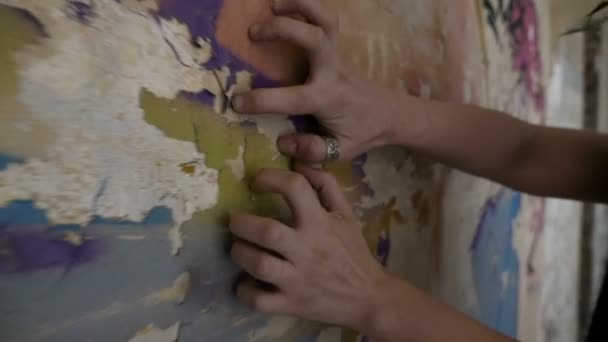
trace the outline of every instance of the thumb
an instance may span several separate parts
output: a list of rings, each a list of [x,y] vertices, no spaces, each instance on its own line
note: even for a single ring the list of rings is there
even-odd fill
[[[297,162],[294,167],[295,171],[303,175],[315,190],[324,208],[330,212],[336,212],[350,217],[353,215],[351,207],[343,192],[334,176],[326,172],[312,168],[306,165]]]
[[[312,134],[293,134],[291,135],[283,136],[278,139],[277,144],[280,152],[285,155],[305,163],[321,163],[325,161],[327,156],[327,145],[325,140],[321,136]]]

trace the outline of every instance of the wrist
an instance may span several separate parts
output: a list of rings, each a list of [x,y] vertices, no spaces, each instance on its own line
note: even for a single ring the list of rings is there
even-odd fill
[[[395,146],[410,147],[411,143],[420,138],[415,135],[422,131],[419,129],[420,123],[419,115],[415,115],[420,111],[420,99],[412,96],[401,90],[394,90],[390,96],[393,98],[392,105],[387,113],[388,117],[387,140],[388,145]]]
[[[394,323],[395,319],[400,319],[394,315],[391,309],[395,306],[399,292],[406,290],[400,287],[401,281],[395,277],[384,272],[372,290],[367,297],[360,318],[351,328],[375,340],[382,340],[382,338]]]
[[[404,113],[402,101],[403,95],[407,93],[385,87],[371,80],[370,80],[355,73],[351,74],[347,74],[342,80],[344,99],[343,103],[346,105],[341,109],[347,113],[356,113],[358,117],[364,118],[360,124],[366,126],[366,133],[369,134],[366,138],[364,148],[366,151],[374,148],[386,146],[396,145],[399,139],[400,130],[396,128],[397,125],[401,126],[404,121],[401,117]]]

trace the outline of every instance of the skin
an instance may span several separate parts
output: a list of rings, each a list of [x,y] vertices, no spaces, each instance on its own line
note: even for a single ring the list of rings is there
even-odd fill
[[[311,69],[306,84],[275,89],[258,89],[233,97],[234,110],[246,113],[313,114],[329,133],[336,137],[342,149],[342,159],[350,159],[379,146],[398,145],[472,174],[488,178],[518,190],[534,194],[608,203],[608,136],[587,132],[532,126],[502,113],[473,106],[425,101],[391,89],[384,89],[350,71],[338,54],[338,25],[336,16],[324,8],[318,0],[279,0],[272,3],[275,18],[249,28],[252,41],[285,40],[303,47],[308,53]],[[282,153],[297,160],[294,172],[268,169],[257,176],[252,187],[255,191],[281,194],[290,206],[294,218],[291,224],[245,214],[237,214],[231,218],[230,229],[236,239],[231,251],[232,258],[248,275],[237,285],[236,295],[243,303],[256,310],[270,314],[285,314],[354,329],[376,341],[510,341],[510,339],[483,326],[384,271],[367,248],[361,232],[361,227],[333,176],[305,165],[323,162],[327,148],[321,137],[309,134],[297,134],[280,137],[277,143]]]

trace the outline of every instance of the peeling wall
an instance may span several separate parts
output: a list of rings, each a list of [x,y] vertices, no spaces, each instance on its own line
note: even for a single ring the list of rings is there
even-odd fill
[[[0,291],[0,315],[8,328],[0,330],[1,340],[64,341],[86,336],[89,340],[175,341],[206,340],[318,340],[355,339],[356,335],[285,317],[268,318],[248,311],[235,302],[229,288],[238,272],[226,257],[224,218],[234,209],[286,216],[285,204],[273,197],[252,197],[246,182],[259,167],[289,167],[273,145],[277,135],[301,128],[302,121],[273,116],[262,119],[233,114],[225,100],[236,90],[296,83],[302,76],[303,55],[299,49],[282,44],[258,47],[247,40],[247,26],[271,15],[267,0],[176,0],[152,1],[0,0],[0,29],[13,33],[0,35],[0,87]],[[532,218],[538,210],[537,202],[524,198],[517,216],[506,216],[480,224],[485,203],[502,192],[519,197],[487,183],[453,173],[446,179],[446,170],[401,149],[390,148],[374,151],[353,162],[326,166],[336,175],[360,217],[367,223],[365,234],[372,252],[393,272],[421,288],[433,291],[482,320],[492,315],[478,309],[495,309],[494,302],[479,308],[478,290],[490,296],[492,285],[475,278],[474,271],[488,268],[469,246],[476,228],[490,229],[497,223],[515,242],[505,255],[526,258],[534,253],[519,248],[534,235]],[[342,51],[355,70],[381,83],[429,98],[479,104],[512,111],[520,117],[539,122],[534,79],[515,91],[514,99],[528,99],[504,103],[504,82],[495,82],[498,77],[513,81],[522,76],[521,68],[513,72],[513,60],[495,45],[475,3],[467,1],[343,0],[326,2],[337,10],[341,19]],[[504,277],[488,277],[514,290],[528,285],[512,271]],[[26,253],[34,247],[48,251],[52,258]],[[446,257],[458,262],[450,269]]]

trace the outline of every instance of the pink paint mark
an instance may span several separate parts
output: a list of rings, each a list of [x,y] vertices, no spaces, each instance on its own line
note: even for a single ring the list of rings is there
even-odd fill
[[[539,24],[537,12],[534,2],[531,0],[515,0],[511,2],[510,11],[507,22],[508,28],[511,35],[511,43],[513,51],[513,68],[521,72],[526,90],[532,97],[536,108],[541,111],[545,109],[545,104],[544,93],[542,83],[542,64],[539,47]]]

